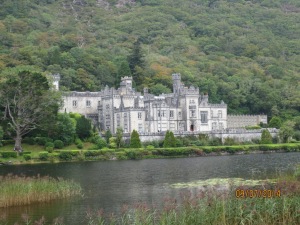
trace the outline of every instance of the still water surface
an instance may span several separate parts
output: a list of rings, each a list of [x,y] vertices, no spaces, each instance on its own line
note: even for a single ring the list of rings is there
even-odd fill
[[[88,209],[94,210],[103,208],[106,213],[113,212],[118,212],[124,204],[132,205],[137,202],[144,202],[150,205],[159,206],[165,197],[177,197],[182,190],[171,188],[170,184],[217,178],[231,178],[260,179],[273,178],[279,173],[291,172],[295,165],[300,163],[300,153],[275,153],[273,154],[261,154],[241,155],[208,157],[142,160],[86,162],[30,165],[12,166],[0,166],[0,175],[5,175],[9,173],[16,174],[23,174],[29,176],[40,174],[42,176],[61,177],[73,180],[80,183],[83,189],[84,194],[84,198],[49,203],[32,205],[24,207],[12,207],[8,209],[1,209],[1,213],[5,212],[13,222],[20,221],[20,215],[25,212],[34,218],[40,218],[43,214],[50,223],[53,218],[63,217],[65,224],[84,224],[85,215]]]

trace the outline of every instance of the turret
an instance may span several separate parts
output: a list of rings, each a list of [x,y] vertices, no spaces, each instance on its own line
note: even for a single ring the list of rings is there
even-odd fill
[[[173,93],[175,94],[179,94],[179,92],[181,85],[181,75],[178,73],[174,73],[176,74],[172,74],[173,86]]]
[[[59,89],[60,74],[56,74],[52,75],[53,79],[53,83],[54,89],[58,91]]]

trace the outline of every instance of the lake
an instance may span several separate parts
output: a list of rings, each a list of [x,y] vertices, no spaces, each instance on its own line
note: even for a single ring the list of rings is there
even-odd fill
[[[21,214],[25,213],[31,216],[35,219],[44,215],[50,223],[55,217],[63,217],[65,224],[83,224],[88,209],[94,210],[103,208],[106,213],[114,212],[118,213],[124,204],[131,205],[138,202],[146,203],[149,205],[160,206],[165,197],[177,197],[182,190],[170,187],[170,184],[188,182],[213,178],[230,178],[261,179],[272,178],[281,173],[288,173],[292,171],[295,165],[300,163],[300,153],[270,153],[268,154],[258,154],[188,158],[159,159],[115,161],[81,162],[71,163],[44,164],[11,166],[0,166],[0,175],[5,175],[9,173],[30,176],[35,176],[39,174],[42,176],[60,177],[73,180],[80,183],[83,189],[84,197],[69,200],[57,201],[45,204],[36,204],[28,206],[18,207],[13,207],[6,209],[1,209],[1,213],[6,213],[9,218],[10,222],[20,221]]]

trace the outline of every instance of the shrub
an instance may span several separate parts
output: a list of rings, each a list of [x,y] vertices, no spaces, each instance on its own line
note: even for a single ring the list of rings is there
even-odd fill
[[[81,139],[87,138],[91,136],[91,131],[92,127],[90,119],[85,118],[85,116],[81,116],[81,117],[77,119],[76,128],[76,134],[79,136],[77,137],[83,138]]]
[[[272,137],[268,129],[264,129],[261,136],[261,140],[260,143],[263,144],[272,144]]]
[[[78,149],[83,149],[83,143],[81,142],[76,145]]]
[[[236,141],[232,138],[227,137],[226,139],[225,137],[224,144],[225,145],[229,145],[229,146],[237,144],[236,143]]]
[[[143,147],[141,145],[141,143],[138,132],[135,130],[133,130],[131,134],[130,141],[130,147],[133,148],[139,148]]]
[[[61,149],[65,146],[64,145],[63,141],[59,140],[55,140],[54,143],[54,147],[58,149]]]
[[[203,151],[207,154],[208,154],[212,152],[212,149],[210,148],[203,148]]]
[[[48,146],[44,149],[49,153],[52,153],[54,149],[52,146]]]
[[[26,161],[31,160],[31,156],[29,155],[23,155],[23,157]]]
[[[99,151],[86,151],[85,153],[84,151],[84,156],[87,157],[93,157],[98,156],[103,154],[103,152]]]
[[[5,158],[17,158],[17,152],[9,151],[7,152],[1,152],[2,157]]]
[[[135,150],[131,151],[126,151],[126,157],[127,155],[128,159],[132,159],[136,160],[137,159],[141,159],[142,158],[142,154],[138,151],[133,151]]]
[[[168,130],[166,133],[163,145],[164,148],[169,147],[176,147],[176,140],[174,136],[173,132]]]
[[[116,155],[118,160],[124,160],[128,159],[126,155],[126,152],[117,152]]]
[[[42,146],[45,146],[47,142],[52,142],[52,139],[51,139],[44,137],[37,137],[35,141],[36,141],[36,143]]]
[[[156,148],[152,145],[147,145],[146,148],[149,149],[153,149]]]
[[[28,144],[33,145],[35,144],[35,141],[33,137],[28,137],[24,138],[23,142]]]
[[[72,160],[72,152],[67,151],[63,151],[59,153],[59,157],[61,160],[68,161]]]
[[[211,138],[209,141],[209,145],[213,146],[217,146],[222,145],[222,141],[221,138],[219,138],[213,137],[215,138]]]
[[[54,143],[50,142],[46,142],[45,145],[45,149],[46,147],[50,147],[54,148]]]
[[[82,140],[78,138],[76,138],[74,143],[77,145],[77,144],[82,143]],[[94,143],[96,143],[92,140],[95,140],[93,138],[95,137],[91,138],[91,142]]]
[[[4,145],[10,145],[15,144],[15,141],[13,140],[3,140],[0,142]]]
[[[39,159],[42,161],[47,161],[49,157],[48,152],[40,152],[39,155]]]
[[[96,143],[97,149],[104,149],[102,148],[106,147],[106,145],[107,145],[105,140],[100,137],[99,137],[96,142],[95,145]]]

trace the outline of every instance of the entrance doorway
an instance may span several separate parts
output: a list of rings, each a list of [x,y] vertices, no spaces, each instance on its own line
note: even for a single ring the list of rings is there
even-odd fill
[[[194,124],[190,125],[190,131],[194,131],[194,125],[192,125]]]

